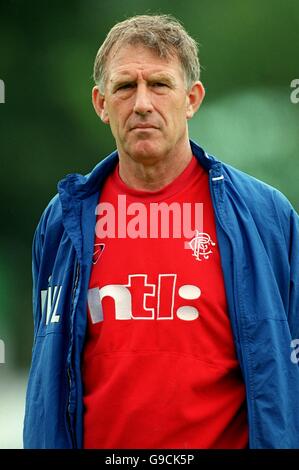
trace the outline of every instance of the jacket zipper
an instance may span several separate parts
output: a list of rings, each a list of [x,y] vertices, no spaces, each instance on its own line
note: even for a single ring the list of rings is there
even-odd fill
[[[67,409],[67,423],[72,444],[72,448],[76,448],[75,441],[74,430],[73,430],[71,414],[70,394],[70,391],[69,394]],[[67,368],[67,373],[69,386],[69,390],[71,390],[72,383],[70,367]]]
[[[69,353],[70,361],[67,368],[67,372],[69,388],[69,393],[67,411],[67,421],[71,438],[73,448],[77,448],[75,432],[73,425],[72,409],[71,400],[71,393],[73,384],[72,377],[72,353],[74,330],[74,300],[76,291],[78,286],[80,273],[80,266],[78,260],[75,269],[76,274],[75,275],[75,279],[73,288],[72,292],[71,313],[72,317],[71,318],[72,326],[70,342],[70,346]]]
[[[240,279],[238,269],[234,261],[233,263],[233,285],[234,305],[233,312],[234,318],[234,322],[240,347],[239,348],[240,359],[241,359],[246,377],[245,386],[250,387],[249,379],[249,375],[247,366],[244,360],[242,342],[240,338],[240,327],[236,313],[236,306],[240,305],[239,292],[236,279]],[[213,182],[212,185],[212,194],[213,202],[215,213],[217,220],[223,231],[226,235],[230,243],[233,255],[236,251],[235,246],[233,241],[222,222],[217,206]],[[255,439],[254,436],[254,430],[249,429],[249,439],[251,435],[250,444],[254,446]],[[254,415],[249,402],[248,407],[248,412],[251,412],[252,416]],[[253,422],[253,419],[251,420],[249,421]],[[250,393],[249,396],[250,399]],[[248,416],[248,422],[249,418]]]
[[[219,224],[226,236],[229,241],[231,248],[232,253],[236,252],[235,251],[234,244],[222,221],[221,215],[219,213],[216,198],[214,185],[212,180],[211,187],[212,185],[212,194],[213,204],[215,212],[216,217]],[[240,330],[238,321],[236,313],[236,307],[237,303],[236,294],[234,296],[234,306],[233,311],[234,319],[234,323],[236,327],[236,330],[239,343],[241,344],[240,339]],[[236,274],[237,276],[235,264],[233,261],[233,275],[234,289],[235,293],[237,290],[235,287],[236,281],[235,283]],[[240,349],[240,354],[241,352],[241,347]],[[243,356],[241,359],[242,359],[243,362]]]

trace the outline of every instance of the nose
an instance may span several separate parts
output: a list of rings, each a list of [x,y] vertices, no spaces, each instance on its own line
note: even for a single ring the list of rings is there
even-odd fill
[[[151,100],[151,94],[146,85],[147,84],[138,84],[136,88],[135,100],[134,107],[134,111],[136,114],[143,115],[152,112],[153,108]]]

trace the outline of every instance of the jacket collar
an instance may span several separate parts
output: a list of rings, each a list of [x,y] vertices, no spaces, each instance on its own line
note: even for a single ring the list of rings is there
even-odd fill
[[[76,174],[77,173],[68,175],[58,183],[58,190],[60,195],[65,192],[70,196],[79,199],[84,199],[88,197],[99,190],[109,173],[111,173],[117,164],[119,159],[117,151],[114,151],[95,166],[91,173],[86,175]],[[213,171],[213,176],[221,176],[221,163],[212,156],[207,154],[207,152],[194,141],[190,140],[191,150],[203,168],[208,172],[212,169]]]

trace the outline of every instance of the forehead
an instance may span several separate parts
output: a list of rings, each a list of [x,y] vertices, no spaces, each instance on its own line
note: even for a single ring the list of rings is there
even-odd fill
[[[164,58],[159,56],[151,49],[145,46],[138,44],[140,45],[127,45],[120,47],[115,51],[111,50],[106,66],[106,75],[109,81],[113,81],[120,76],[125,75],[137,75],[138,71],[144,74],[152,74],[157,73],[162,74],[173,75],[174,78],[179,77],[183,79],[184,75],[181,64],[176,54],[168,58]]]

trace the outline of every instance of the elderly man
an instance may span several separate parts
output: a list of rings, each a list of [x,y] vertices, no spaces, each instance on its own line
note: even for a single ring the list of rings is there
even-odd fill
[[[110,125],[118,149],[99,163],[88,176],[70,175],[59,183],[59,193],[45,210],[35,234],[33,252],[34,304],[34,346],[27,394],[24,433],[24,447],[67,448],[291,448],[299,446],[299,365],[291,358],[293,341],[299,337],[299,288],[298,217],[286,198],[273,188],[218,161],[189,139],[187,122],[199,108],[204,96],[204,87],[200,81],[196,43],[176,20],[166,15],[142,15],[125,20],[112,28],[96,56],[92,97],[94,107],[103,122]]]

